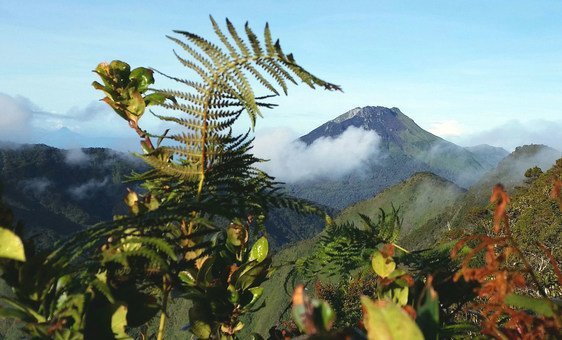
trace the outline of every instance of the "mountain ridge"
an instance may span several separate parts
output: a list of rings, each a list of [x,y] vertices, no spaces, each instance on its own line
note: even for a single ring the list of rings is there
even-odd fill
[[[321,138],[335,138],[351,127],[362,128],[368,131],[373,131],[379,135],[381,140],[378,146],[380,150],[375,158],[367,160],[363,168],[336,180],[312,181],[290,185],[290,192],[298,196],[339,209],[372,196],[384,189],[406,179],[416,172],[432,172],[464,188],[468,188],[498,161],[497,157],[489,159],[485,167],[478,161],[476,155],[464,148],[424,130],[398,108],[388,108],[380,106],[365,106],[352,109],[323,124],[300,137],[301,141],[309,145]],[[484,159],[489,155],[484,153],[479,156]]]

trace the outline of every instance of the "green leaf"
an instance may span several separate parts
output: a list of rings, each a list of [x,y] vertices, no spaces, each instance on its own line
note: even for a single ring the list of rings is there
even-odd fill
[[[423,303],[416,309],[417,314],[416,323],[418,324],[424,335],[425,339],[437,339],[439,336],[440,325],[439,320],[439,314],[440,310],[439,305],[439,299],[437,293],[432,286],[426,286],[423,293],[424,295]]]
[[[196,281],[195,276],[191,273],[188,271],[187,270],[179,272],[178,276],[180,280],[184,283],[189,286],[194,286],[196,285]]]
[[[231,245],[235,247],[239,247],[240,246],[247,241],[248,236],[246,230],[242,225],[234,223],[231,223],[227,228],[226,233],[227,231],[227,242]]]
[[[113,60],[109,65],[109,75],[112,77],[115,84],[123,88],[129,80],[130,68],[129,64],[119,60]]]
[[[262,296],[264,289],[263,287],[254,287],[247,290],[251,293],[251,300],[244,306],[246,307],[250,307]]]
[[[11,259],[24,262],[26,261],[24,247],[22,242],[20,238],[14,233],[11,230],[0,227],[0,258],[4,258]]]
[[[144,97],[144,99],[146,106],[162,104],[168,99],[175,101],[174,97],[167,96],[161,93],[153,93]]]
[[[395,269],[388,277],[388,279],[393,279],[397,278],[406,274],[406,271],[405,271],[401,269]]]
[[[388,277],[396,268],[396,264],[391,257],[385,257],[380,251],[376,250],[373,254],[371,263],[372,267],[376,274],[384,278]]]
[[[154,83],[153,71],[149,69],[142,67],[138,67],[131,71],[129,79],[136,82],[136,90],[141,93],[143,93],[148,89],[150,85]]]
[[[382,296],[396,303],[401,306],[405,306],[407,304],[408,300],[409,288],[408,286],[402,287],[397,287],[393,285],[394,287],[390,289],[387,290]]]
[[[263,236],[255,242],[251,249],[248,261],[254,261],[254,260],[260,263],[267,257],[269,248],[268,242],[266,237],[264,236]]]
[[[129,120],[134,120],[132,121],[138,122],[139,119],[143,114],[146,108],[144,100],[140,93],[136,91],[132,91],[130,94],[130,100],[126,101],[127,107],[127,112],[132,114],[128,116]]]
[[[116,340],[127,339],[134,339],[128,335],[125,331],[127,324],[127,307],[123,304],[119,304],[113,313],[111,319],[111,328]]]
[[[552,308],[552,304],[549,300],[542,298],[537,298],[515,294],[513,293],[508,295],[504,298],[505,303],[513,307],[530,310],[537,314],[547,317],[554,317],[555,312]]]
[[[37,322],[41,323],[46,321],[45,317],[41,315],[31,308],[26,305],[23,304],[18,301],[5,297],[0,297],[0,301],[13,307],[18,310],[20,310],[25,313],[33,317]]]
[[[319,300],[318,305],[315,309],[320,311],[321,318],[322,322],[322,330],[325,331],[329,331],[332,327],[336,317],[335,313],[328,303],[324,301],[320,301]]]
[[[381,300],[374,302],[365,296],[361,296],[361,301],[364,311],[363,322],[368,334],[368,339],[394,339],[398,340],[407,339],[415,340],[420,339],[424,339],[422,332],[408,314],[397,305],[391,302]]]
[[[197,338],[206,339],[210,338],[211,332],[211,328],[209,324],[205,322],[198,320],[194,320],[191,325],[190,330]]]

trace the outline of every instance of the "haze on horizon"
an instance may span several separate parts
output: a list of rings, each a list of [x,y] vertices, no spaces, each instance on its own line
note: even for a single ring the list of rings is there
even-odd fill
[[[349,3],[334,1],[243,1],[237,2],[205,1],[168,1],[165,6],[152,3],[101,1],[94,3],[79,3],[68,0],[56,0],[48,2],[0,2],[0,42],[5,53],[0,54],[3,70],[0,80],[0,140],[31,142],[65,127],[55,138],[65,147],[88,146],[109,146],[136,151],[136,141],[124,122],[97,100],[102,96],[89,85],[96,77],[91,71],[99,62],[121,59],[134,66],[151,66],[172,74],[183,74],[184,70],[172,54],[173,44],[164,37],[175,29],[191,31],[213,40],[214,36],[208,17],[211,13],[221,24],[226,16],[239,28],[248,20],[256,32],[261,32],[265,23],[269,21],[273,33],[303,66],[324,79],[342,86],[345,93],[312,91],[302,86],[289,88],[289,97],[278,98],[279,107],[265,114],[265,119],[259,120],[257,129],[291,129],[297,137],[357,106],[376,105],[399,108],[426,130],[464,146],[486,143],[511,149],[520,144],[543,143],[562,150],[562,35],[562,3],[555,1],[528,2],[518,1],[462,1],[458,2],[434,1],[419,3],[403,1],[353,1]],[[160,127],[159,121],[146,119],[145,127],[157,133]]]

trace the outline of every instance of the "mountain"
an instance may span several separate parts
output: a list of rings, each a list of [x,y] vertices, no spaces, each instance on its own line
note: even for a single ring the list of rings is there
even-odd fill
[[[43,145],[20,145],[3,142],[0,146],[0,182],[3,187],[2,197],[17,218],[23,222],[29,235],[41,235],[42,241],[47,243],[103,221],[109,221],[117,214],[127,213],[123,200],[127,187],[135,184],[123,184],[124,180],[133,170],[139,172],[147,169],[146,165],[139,159],[131,155],[104,148],[90,148],[65,150]],[[272,248],[279,248],[288,243],[311,237],[323,229],[325,222],[324,218],[317,216],[302,216],[288,209],[273,209],[265,222]]]
[[[408,179],[384,190],[372,198],[357,203],[343,210],[334,221],[338,223],[349,221],[360,227],[362,221],[359,214],[365,215],[375,220],[382,208],[385,212],[390,212],[393,206],[400,209],[399,214],[402,219],[401,238],[416,232],[416,229],[428,221],[448,210],[465,194],[466,190],[459,187],[455,184],[432,173],[423,172],[415,174]]]
[[[489,170],[495,168],[500,161],[508,155],[510,155],[508,151],[500,147],[496,147],[485,144],[469,147],[465,147],[465,149],[472,153],[477,161],[484,167]]]
[[[521,247],[537,249],[533,242],[541,240],[554,251],[556,256],[562,256],[561,242],[562,228],[561,214],[558,205],[548,195],[552,187],[552,178],[562,178],[562,159],[555,161],[562,155],[559,151],[540,145],[526,145],[518,148],[504,159],[496,168],[489,172],[472,188],[467,191],[444,179],[430,173],[418,173],[394,186],[388,188],[374,197],[357,203],[343,210],[335,218],[335,222],[358,221],[358,212],[375,216],[379,207],[388,208],[391,203],[402,206],[404,234],[397,243],[409,250],[425,249],[444,237],[443,232],[450,228],[470,232],[477,227],[465,226],[465,222],[476,221],[478,225],[490,225],[493,210],[485,208],[492,188],[489,183],[505,182],[508,190],[513,193],[508,209],[514,234],[521,242]],[[290,293],[298,280],[291,276],[290,268],[285,264],[311,254],[322,233],[313,238],[293,243],[274,256],[274,262],[279,268],[264,285],[264,306],[258,314],[245,320],[249,330],[262,334],[267,334],[268,326],[283,318],[290,318]],[[547,171],[529,184],[525,182],[525,170],[537,165]],[[547,270],[544,264],[541,268],[541,280],[555,280],[555,275]],[[486,210],[486,214],[470,215],[477,210]],[[454,227],[450,225],[454,218],[457,223]],[[480,189],[487,186],[485,192]]]
[[[462,187],[467,188],[479,179],[489,166],[480,164],[475,154],[468,150],[425,131],[397,108],[391,108],[367,106],[362,108],[356,108],[320,126],[299,139],[310,145],[320,138],[337,137],[350,127],[356,127],[375,132],[380,136],[379,151],[372,159],[367,160],[362,168],[336,180],[321,179],[289,185],[289,193],[338,209],[342,209],[351,204],[371,197],[388,187],[407,179],[416,172],[429,172],[434,173]],[[489,158],[487,162],[494,162]]]
[[[122,182],[132,169],[143,169],[143,163],[134,157],[107,149],[96,148],[63,150],[43,145],[22,145],[20,146],[0,149],[0,180],[4,188],[3,196],[5,201],[11,208],[16,216],[30,229],[44,234],[49,231],[57,235],[66,235],[103,221],[111,220],[113,215],[125,213],[125,208],[122,200],[126,187]]]
[[[527,169],[537,166],[545,171],[551,168],[562,155],[562,152],[544,145],[526,145],[517,148],[500,162],[495,169],[488,172],[468,190],[462,199],[457,202],[455,206],[421,226],[418,231],[424,236],[414,235],[405,239],[406,244],[415,248],[427,247],[440,240],[443,236],[443,232],[450,230],[463,230],[469,228],[481,227],[482,216],[490,217],[488,206],[493,186],[497,183],[502,183],[509,194],[513,193],[519,188],[526,187],[528,180],[524,175]]]

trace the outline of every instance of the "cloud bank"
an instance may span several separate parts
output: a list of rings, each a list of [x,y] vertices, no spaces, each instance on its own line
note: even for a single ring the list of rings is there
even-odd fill
[[[139,142],[135,133],[131,131],[126,122],[115,114],[107,105],[98,101],[94,101],[84,107],[73,107],[64,114],[48,112],[42,109],[27,98],[19,96],[11,96],[0,92],[0,142],[31,143],[41,143],[60,148],[95,147],[109,147],[123,151],[140,151]],[[147,116],[146,123],[154,125],[151,118]]]
[[[469,146],[481,144],[487,144],[502,147],[509,151],[513,151],[518,146],[529,144],[544,144],[556,149],[562,150],[562,121],[535,120],[523,122],[516,120],[511,121],[493,128],[456,138],[452,140],[463,145]]]
[[[367,131],[360,128],[350,127],[342,134],[335,138],[319,138],[310,145],[296,139],[299,138],[295,133],[287,129],[280,129],[257,132],[254,144],[254,154],[259,157],[270,161],[260,164],[260,168],[281,181],[292,183],[321,178],[335,179],[340,177],[364,166],[366,161],[378,155],[380,138],[374,131]]]
[[[110,182],[109,177],[105,177],[102,181],[94,178],[89,180],[86,182],[79,185],[70,187],[68,191],[73,197],[79,200],[84,198],[93,193],[104,189]]]
[[[17,142],[21,142],[25,140],[30,130],[30,124],[33,117],[33,112],[27,107],[24,99],[20,97],[11,97],[0,92],[0,134],[3,140],[7,140]]]
[[[86,165],[90,161],[90,157],[80,148],[73,148],[75,149],[70,149],[65,152],[65,162],[70,165]]]

